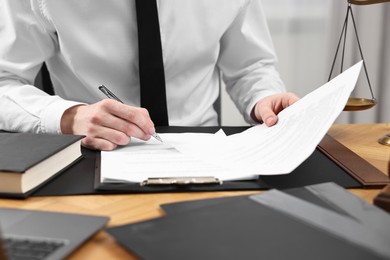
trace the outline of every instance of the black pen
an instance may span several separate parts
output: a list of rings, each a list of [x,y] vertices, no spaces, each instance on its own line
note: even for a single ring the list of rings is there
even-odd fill
[[[113,99],[119,102],[124,104],[124,102],[120,100],[117,96],[106,87],[103,85],[101,85],[97,88],[106,95],[109,99]],[[160,136],[156,133],[155,132],[152,136],[157,140],[161,142],[163,142],[163,141]]]

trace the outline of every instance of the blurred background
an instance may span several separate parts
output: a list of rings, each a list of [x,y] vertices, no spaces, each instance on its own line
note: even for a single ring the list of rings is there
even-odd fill
[[[278,58],[277,68],[286,85],[288,91],[296,93],[301,97],[326,83],[328,79],[336,49],[347,11],[347,0],[263,0],[264,9]],[[374,94],[379,104],[368,110],[353,112],[343,112],[335,123],[386,123],[390,121],[390,3],[368,5],[352,5],[353,12],[363,53]],[[226,126],[233,125],[246,125],[244,121],[227,94],[223,93],[221,98],[222,108],[221,123]],[[353,25],[351,19],[348,25],[344,70],[361,60],[355,36],[353,32]],[[363,70],[352,97],[358,97],[371,98],[371,94]],[[333,77],[340,73],[340,63],[341,55],[340,51],[334,72]]]

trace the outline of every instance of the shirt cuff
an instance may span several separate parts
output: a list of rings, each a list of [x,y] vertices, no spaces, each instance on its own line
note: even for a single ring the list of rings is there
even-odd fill
[[[43,133],[60,134],[62,134],[61,127],[61,120],[62,116],[65,111],[66,110],[71,107],[84,104],[85,103],[63,100],[62,99],[49,105],[45,110],[43,115],[42,116],[42,129]]]

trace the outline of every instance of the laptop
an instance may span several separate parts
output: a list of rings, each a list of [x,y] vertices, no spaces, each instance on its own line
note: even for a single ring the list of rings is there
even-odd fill
[[[0,208],[0,226],[1,230],[0,245],[0,259],[43,259],[47,260],[54,259],[64,259],[99,230],[107,224],[109,217],[51,212],[46,211],[26,210],[6,208]]]

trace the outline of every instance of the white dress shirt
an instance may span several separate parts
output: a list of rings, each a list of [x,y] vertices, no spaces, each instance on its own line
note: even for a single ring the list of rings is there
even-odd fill
[[[140,95],[138,69],[138,46],[135,4],[132,0],[0,0],[0,129],[12,131],[27,131],[39,133],[61,133],[60,126],[61,116],[66,109],[80,103],[94,103],[106,97],[97,89],[99,85],[104,84],[128,105],[140,106]],[[221,71],[229,94],[247,121],[251,123],[250,112],[259,98],[284,91],[284,87],[274,67],[275,55],[260,0],[158,0],[158,6],[166,84],[168,111],[170,125],[196,126],[217,125],[217,115],[213,105],[219,94],[219,76]],[[43,61],[47,63],[55,90],[56,96],[50,96],[32,85]]]

